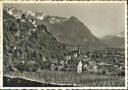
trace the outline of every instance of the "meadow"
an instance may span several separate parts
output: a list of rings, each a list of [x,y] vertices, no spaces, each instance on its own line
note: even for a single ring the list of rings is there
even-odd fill
[[[80,74],[75,73],[77,72],[72,71],[68,72],[64,71],[53,71],[55,72],[48,70],[43,70],[39,72],[8,72],[4,73],[4,77],[5,76],[13,78],[22,78],[27,80],[40,82],[44,83],[48,84],[47,83],[51,84],[68,85],[80,86],[89,87],[124,87],[125,85],[125,80],[123,76],[114,76],[98,75],[93,73],[85,72],[84,72]]]

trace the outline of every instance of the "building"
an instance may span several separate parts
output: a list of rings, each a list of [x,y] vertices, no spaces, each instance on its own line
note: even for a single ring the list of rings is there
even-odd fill
[[[81,73],[82,71],[82,63],[80,59],[78,66],[77,67],[77,73]]]
[[[66,67],[66,71],[75,71],[79,73],[81,73],[83,69],[83,66],[82,61],[78,60],[70,60],[69,62],[68,60]]]
[[[112,73],[115,74],[117,73],[115,69],[114,65],[110,64],[106,64],[104,65],[98,65],[98,67],[102,68],[102,69],[105,73],[106,74]]]
[[[76,61],[70,60],[69,62],[68,60],[66,67],[66,71],[77,71],[77,69],[78,61]]]
[[[55,71],[56,70],[56,66],[53,62],[50,66],[50,70]]]
[[[98,66],[96,62],[94,61],[90,61],[92,60],[88,61],[85,65],[84,63],[83,68],[85,71],[95,72],[98,72]]]

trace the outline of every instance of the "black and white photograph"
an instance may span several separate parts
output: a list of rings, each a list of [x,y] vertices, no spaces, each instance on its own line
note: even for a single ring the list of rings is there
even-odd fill
[[[122,2],[118,3],[94,3],[96,2],[88,3],[82,2],[76,3],[66,2],[62,3],[58,2],[56,3],[3,3],[3,87],[125,87],[126,73],[126,45],[125,41],[126,33],[125,23],[126,3]]]

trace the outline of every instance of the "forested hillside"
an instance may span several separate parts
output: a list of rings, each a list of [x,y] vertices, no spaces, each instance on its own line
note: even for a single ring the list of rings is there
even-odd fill
[[[3,41],[4,47],[3,51],[4,55],[3,57],[4,65],[4,70],[8,70],[12,69],[13,70],[15,69],[14,66],[22,70],[28,70],[24,68],[29,68],[33,67],[35,69],[41,67],[43,61],[56,61],[56,62],[64,58],[64,54],[66,53],[65,46],[59,42],[48,32],[47,28],[48,27],[43,24],[41,25],[34,26],[32,22],[29,21],[29,17],[28,19],[24,14],[21,16],[21,19],[17,19],[10,15],[4,10],[3,13],[4,17],[3,18],[3,27],[4,31],[3,36]],[[29,66],[29,67],[26,66],[30,65]]]

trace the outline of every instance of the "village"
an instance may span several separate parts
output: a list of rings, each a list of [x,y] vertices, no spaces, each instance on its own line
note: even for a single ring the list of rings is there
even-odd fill
[[[116,49],[112,48],[107,49],[109,48],[93,49],[89,49],[85,51],[85,49],[82,53],[80,50],[80,48],[78,45],[78,49],[70,52],[67,56],[65,56],[64,60],[61,60],[60,62],[52,60],[51,62],[47,61],[44,60],[43,64],[42,69],[47,69],[53,71],[74,71],[78,73],[78,74],[86,72],[90,72],[103,74],[110,75],[119,75],[124,76],[125,74],[124,75],[125,70],[124,67],[125,63],[124,65],[125,57],[124,50],[120,48]],[[40,70],[41,69],[37,70],[40,71]]]
[[[112,48],[110,49],[105,48],[95,49],[91,49],[91,48],[85,51],[80,50],[80,48],[79,46],[77,50],[70,51],[65,57],[65,58],[59,61],[56,60],[58,59],[54,59],[48,60],[43,57],[42,60],[43,61],[39,63],[33,60],[27,61],[28,62],[23,61],[21,62],[16,66],[11,66],[11,71],[6,73],[5,75],[21,77],[21,78],[25,79],[29,79],[33,81],[40,81],[44,83],[58,83],[64,85],[71,85],[82,86],[80,85],[87,86],[103,86],[108,85],[113,86],[120,85],[120,86],[124,85],[124,79],[125,73],[124,62],[125,60],[124,55],[124,51],[123,49],[115,48],[117,49]],[[21,86],[21,82],[19,82],[23,80],[16,79],[16,83],[17,81]],[[6,79],[11,82],[12,79]],[[118,78],[121,77],[121,79]]]

